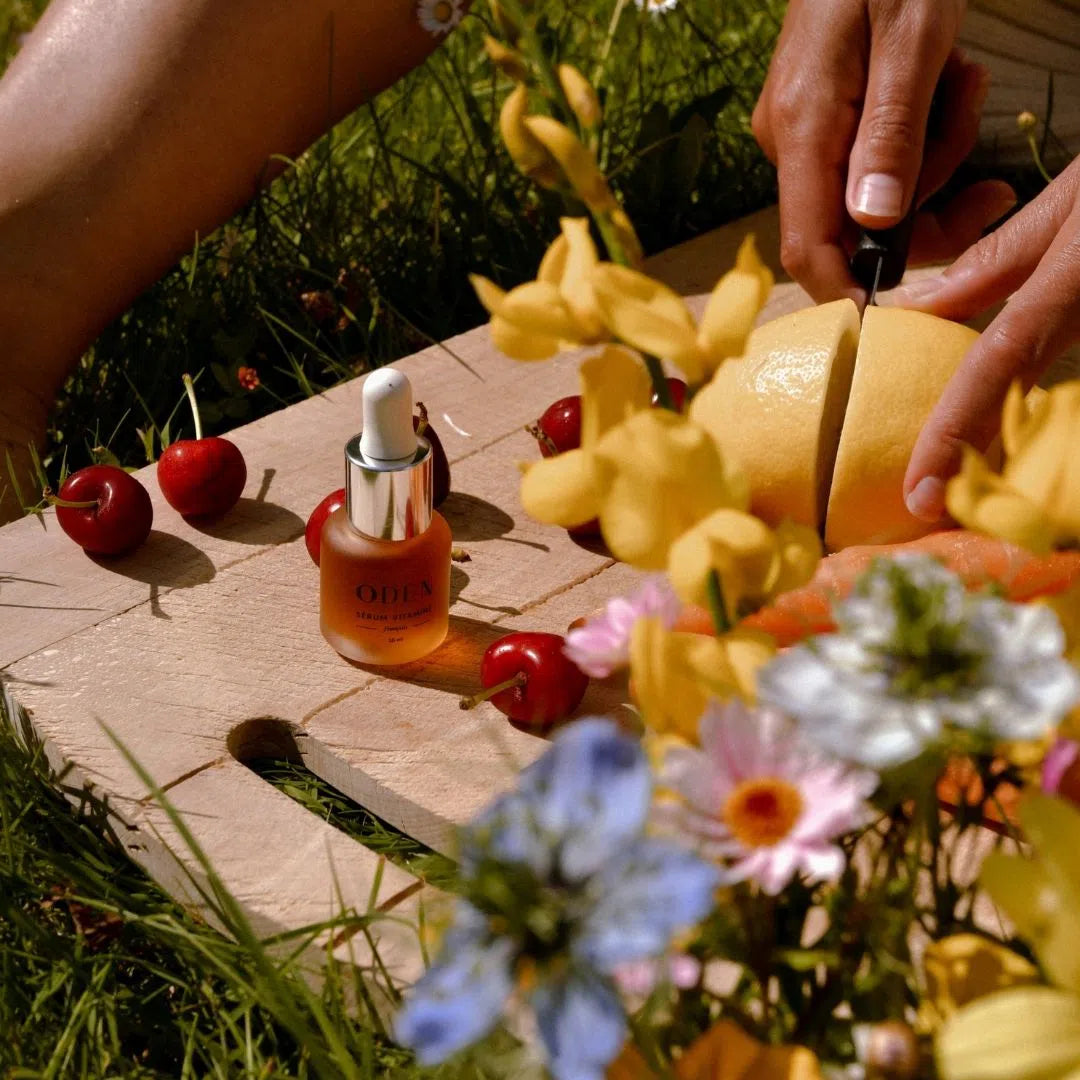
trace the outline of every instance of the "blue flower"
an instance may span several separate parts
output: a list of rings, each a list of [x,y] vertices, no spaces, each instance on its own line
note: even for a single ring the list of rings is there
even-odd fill
[[[718,877],[714,867],[673,844],[643,836],[652,790],[651,771],[639,744],[606,719],[589,718],[562,730],[544,756],[522,773],[516,790],[499,798],[463,831],[461,866],[464,894],[436,961],[416,985],[397,1019],[396,1035],[425,1065],[441,1061],[485,1035],[498,1021],[515,986],[528,996],[555,1080],[600,1080],[626,1037],[626,1019],[611,976],[618,965],[662,955],[676,929],[693,925],[709,912]]]

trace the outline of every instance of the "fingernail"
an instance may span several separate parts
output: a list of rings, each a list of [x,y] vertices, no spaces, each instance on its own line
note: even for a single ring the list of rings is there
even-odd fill
[[[903,208],[903,184],[898,178],[884,173],[872,173],[861,178],[856,185],[852,201],[852,209],[856,212],[875,217],[889,218],[902,216]]]
[[[887,306],[901,306],[914,305],[932,298],[948,284],[948,280],[942,275],[930,276],[908,282],[896,288],[880,299]]]
[[[905,500],[908,511],[915,517],[927,523],[934,523],[940,520],[943,515],[945,507],[945,485],[939,477],[928,476],[923,478],[907,496]]]

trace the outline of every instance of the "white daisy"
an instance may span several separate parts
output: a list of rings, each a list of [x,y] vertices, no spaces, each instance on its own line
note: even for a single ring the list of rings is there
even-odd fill
[[[677,6],[678,0],[635,0],[635,4],[639,11],[646,11],[655,16],[672,10]]]
[[[1048,606],[1015,604],[989,595],[967,593],[960,579],[928,556],[905,554],[878,560],[858,582],[850,598],[834,607],[838,633],[819,636],[778,656],[758,673],[758,698],[797,719],[805,736],[829,753],[881,770],[912,759],[957,728],[989,741],[1038,739],[1080,700],[1080,674],[1062,656],[1066,640],[1057,617]]]
[[[700,720],[700,748],[679,747],[668,751],[661,772],[661,783],[679,795],[677,803],[660,804],[658,816],[698,843],[700,853],[723,863],[723,882],[754,881],[769,895],[776,895],[800,872],[810,883],[838,878],[846,865],[843,851],[833,841],[863,825],[867,817],[865,802],[879,784],[876,774],[828,758],[801,739],[793,721],[769,709],[751,710],[738,701],[711,705]]]
[[[460,23],[464,15],[463,0],[418,0],[416,11],[417,18],[422,28],[435,36],[447,34]]]

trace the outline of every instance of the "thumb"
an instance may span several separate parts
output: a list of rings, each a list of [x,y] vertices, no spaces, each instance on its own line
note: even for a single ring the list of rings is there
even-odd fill
[[[923,157],[927,125],[935,83],[947,56],[949,43],[903,14],[904,7],[897,5],[898,13],[888,20],[881,19],[873,27],[866,94],[856,140],[849,159],[849,176],[846,200],[849,213],[858,224],[874,228],[892,226],[902,218],[914,199]]]

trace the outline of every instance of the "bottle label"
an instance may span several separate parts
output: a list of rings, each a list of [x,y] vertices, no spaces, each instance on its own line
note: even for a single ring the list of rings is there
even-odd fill
[[[355,617],[363,629],[380,633],[385,644],[390,645],[404,641],[408,633],[430,622],[434,615],[433,588],[431,580],[422,579],[399,584],[362,582],[356,586],[354,592],[357,602]]]

